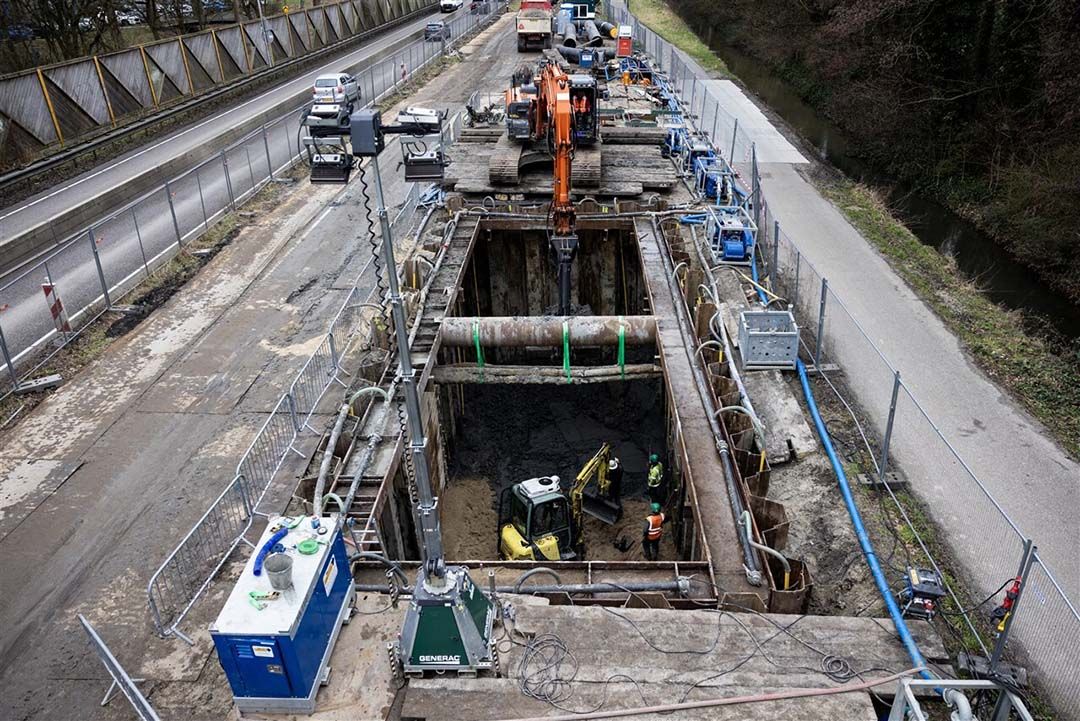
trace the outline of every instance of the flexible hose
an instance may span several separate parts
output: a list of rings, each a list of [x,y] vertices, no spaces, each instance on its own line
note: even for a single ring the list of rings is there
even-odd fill
[[[562,583],[560,576],[553,569],[546,567],[538,567],[527,571],[519,576],[514,585],[514,592],[518,593],[524,581],[535,575],[541,574],[553,577],[558,585]]]
[[[409,581],[408,577],[400,566],[382,555],[377,553],[365,551],[359,551],[353,555],[353,559],[364,559],[376,561],[380,563],[392,571],[401,578],[403,583],[408,586]]]
[[[262,572],[262,568],[265,558],[271,551],[274,545],[281,541],[289,532],[289,528],[282,528],[272,535],[260,549],[256,557],[253,569],[253,575],[260,576]]]
[[[755,548],[771,555],[776,558],[781,562],[784,569],[784,580],[782,590],[787,591],[790,586],[790,578],[791,570],[789,561],[782,553],[764,544],[760,544],[753,540],[751,511],[744,509],[742,521],[745,526],[750,545]]]
[[[321,517],[323,510],[323,498],[326,482],[332,463],[335,448],[343,428],[346,419],[350,412],[350,404],[346,403],[341,406],[337,418],[327,442],[320,465],[313,496],[313,516]]]
[[[925,668],[918,667],[884,677],[827,688],[800,689],[745,696],[733,696],[697,701],[622,709],[601,710],[588,713],[538,717],[505,719],[501,721],[578,721],[629,717],[651,714],[662,714],[676,711],[804,698],[836,695],[864,691],[873,687],[894,683],[902,678],[925,672]]]
[[[878,590],[884,601],[897,634],[914,665],[920,667],[920,676],[930,681],[935,677],[926,670],[926,663],[908,628],[881,567],[853,497],[845,471],[837,456],[826,426],[818,410],[805,366],[801,359],[796,359],[796,368],[809,411],[824,449],[836,476],[840,490],[866,561]],[[951,706],[961,713],[967,700],[962,693],[954,694],[936,689]],[[758,294],[763,304],[767,304],[767,298],[761,286],[757,284],[758,276],[756,261],[750,267]],[[961,702],[956,696],[963,697]]]

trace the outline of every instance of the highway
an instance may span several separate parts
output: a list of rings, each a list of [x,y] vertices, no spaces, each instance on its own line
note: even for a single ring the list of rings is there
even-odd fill
[[[146,171],[191,151],[251,119],[266,113],[281,102],[306,90],[319,74],[350,68],[363,68],[373,56],[402,40],[419,34],[431,15],[424,15],[366,41],[356,49],[238,105],[172,133],[165,137],[101,165],[73,179],[0,211],[0,241],[18,236],[57,217],[76,205],[84,203]],[[447,21],[464,13],[460,10],[440,17]],[[440,16],[435,9],[431,14]]]
[[[87,306],[103,307],[102,284],[108,287],[113,301],[173,255],[177,242],[185,243],[264,184],[270,170],[276,172],[288,165],[299,151],[297,115],[291,111],[268,127],[265,139],[257,129],[222,156],[212,158],[170,183],[171,208],[163,188],[151,193],[129,209],[102,208],[103,222],[95,226],[92,240],[88,234],[48,260],[46,267],[19,268],[0,277],[0,321],[9,354],[17,365],[57,335],[41,285],[47,276],[54,285],[75,328],[79,327]],[[424,16],[367,42],[358,49],[241,104],[178,131],[8,209],[0,217],[0,240],[7,240],[58,217],[165,162],[181,157],[256,119],[268,119],[265,114],[306,91],[318,74],[347,68],[358,75],[364,99],[379,95],[400,78],[399,62],[389,59],[371,63],[371,58],[391,46],[420,33],[430,16]],[[415,66],[438,53],[440,45],[416,40],[400,50],[408,65]],[[440,16],[462,31],[475,17],[459,12]],[[93,253],[96,248],[101,268],[99,272]]]

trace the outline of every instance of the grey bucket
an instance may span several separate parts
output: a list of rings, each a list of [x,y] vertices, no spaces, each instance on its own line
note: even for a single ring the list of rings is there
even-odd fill
[[[293,558],[284,553],[274,553],[266,557],[264,564],[264,568],[266,571],[272,588],[279,590],[286,590],[292,586],[292,582],[291,575],[293,563]]]

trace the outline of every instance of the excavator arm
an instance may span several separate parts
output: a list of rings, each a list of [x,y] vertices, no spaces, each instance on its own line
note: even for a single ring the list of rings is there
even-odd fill
[[[575,210],[570,196],[571,190],[572,161],[574,148],[573,135],[574,119],[570,96],[570,81],[565,72],[555,63],[548,63],[541,68],[539,87],[539,100],[544,111],[539,119],[543,126],[537,128],[539,137],[548,137],[553,159],[553,192],[550,210],[551,244],[556,257],[558,267],[559,313],[564,316],[571,314],[571,268],[578,241],[575,231]]]
[[[595,455],[580,470],[570,491],[570,497],[571,515],[576,537],[575,542],[580,542],[584,525],[583,512],[583,497],[585,489],[595,475],[599,487],[606,487],[606,477],[611,450],[610,443],[604,443]]]

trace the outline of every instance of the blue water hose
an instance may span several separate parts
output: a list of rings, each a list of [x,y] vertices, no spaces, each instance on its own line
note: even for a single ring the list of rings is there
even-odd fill
[[[914,666],[921,667],[920,676],[926,679],[934,678],[925,668],[926,663],[907,626],[883,572],[854,500],[846,474],[837,456],[827,429],[819,413],[809,381],[806,368],[801,359],[796,359],[796,367],[809,411],[824,449],[831,464],[861,548],[878,590],[885,602],[894,627]],[[756,259],[751,264],[751,274],[755,283],[759,283]],[[764,291],[758,286],[757,292],[763,304],[768,302]]]
[[[796,367],[809,410],[822,443],[837,478],[838,484],[863,553],[876,585],[884,601],[896,631],[914,665],[923,668],[919,675],[925,679],[935,678],[925,669],[926,664],[905,622],[880,565],[851,492],[848,480],[842,465],[838,459],[823,420],[820,415],[810,386],[806,368],[801,360],[797,360]]]
[[[273,535],[262,547],[259,551],[256,557],[253,569],[253,575],[257,576],[261,575],[263,563],[267,555],[271,552],[272,548],[286,536],[289,532],[289,528],[282,528]]]

